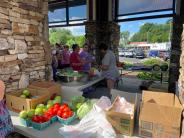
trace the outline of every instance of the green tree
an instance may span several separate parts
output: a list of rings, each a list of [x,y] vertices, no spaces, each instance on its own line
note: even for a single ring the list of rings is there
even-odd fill
[[[75,39],[75,43],[76,43],[81,47],[84,45],[85,41],[85,36],[76,36]]]
[[[129,41],[130,37],[130,32],[128,31],[124,31],[120,33],[120,47],[126,47]]]
[[[168,20],[165,24],[159,24],[147,23],[142,26],[141,27],[139,31],[139,32],[136,33],[132,36],[130,41],[133,42],[139,42],[146,41],[151,43],[160,42],[167,42],[171,39],[169,38],[171,26],[172,20]]]
[[[56,29],[58,30],[54,29],[52,29],[48,32],[50,33],[49,36],[50,36],[49,39],[50,43],[53,44],[59,43],[64,44],[66,44],[68,40],[73,39],[74,39],[74,38],[70,30],[66,29]]]

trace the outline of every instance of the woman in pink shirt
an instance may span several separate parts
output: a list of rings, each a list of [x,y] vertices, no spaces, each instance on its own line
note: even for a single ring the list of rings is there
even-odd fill
[[[84,64],[83,60],[81,59],[79,53],[80,49],[78,45],[77,44],[73,44],[72,48],[73,50],[72,54],[70,56],[70,64],[73,70],[78,71],[82,71],[82,68]]]
[[[66,45],[65,44],[64,49],[62,52],[62,68],[65,68],[70,67],[70,54],[69,47],[70,46]]]

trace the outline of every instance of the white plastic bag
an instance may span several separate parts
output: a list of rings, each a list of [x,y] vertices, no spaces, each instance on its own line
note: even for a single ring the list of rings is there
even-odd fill
[[[106,97],[102,97],[93,107],[93,108],[77,125],[73,126],[65,126],[59,129],[60,134],[67,138],[115,138],[117,137],[115,132],[113,128],[109,122],[107,120],[105,116],[105,114],[103,110],[104,109],[108,108],[111,104],[108,102],[111,100]]]

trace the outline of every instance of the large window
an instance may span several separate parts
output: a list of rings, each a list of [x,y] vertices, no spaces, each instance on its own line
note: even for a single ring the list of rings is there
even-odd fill
[[[163,17],[172,17],[175,12],[175,0],[116,0],[116,20],[123,21],[134,20],[143,19],[147,19]]]
[[[79,1],[73,0],[65,0],[61,1],[58,0],[54,1],[49,2],[49,27],[59,27],[63,26],[78,25],[83,25],[85,20],[86,20],[86,0],[77,0]]]

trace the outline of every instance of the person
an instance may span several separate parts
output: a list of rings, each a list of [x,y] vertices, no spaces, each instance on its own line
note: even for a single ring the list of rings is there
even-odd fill
[[[67,45],[65,45],[63,50],[62,53],[62,60],[61,64],[63,65],[61,65],[63,69],[64,68],[70,67],[70,55],[69,46]]]
[[[88,45],[86,44],[84,44],[83,49],[80,53],[81,54],[79,54],[81,59],[85,62],[83,66],[82,67],[82,71],[87,72],[89,72],[91,68],[91,64],[93,61],[93,57],[92,56],[88,51]]]
[[[59,53],[55,50],[53,50],[52,53],[52,64],[53,76],[53,80],[56,81],[57,81],[56,72],[57,74],[58,62],[58,57]]]
[[[84,63],[82,59],[80,57],[79,53],[80,49],[78,45],[79,44],[73,44],[72,47],[73,51],[70,56],[70,64],[73,70],[78,71],[82,71],[82,67]]]
[[[7,108],[5,104],[4,96],[5,88],[4,82],[0,80],[0,138],[6,138],[4,137],[8,138],[14,130],[11,119],[10,115]]]
[[[99,45],[99,49],[102,54],[104,55],[102,61],[102,65],[100,67],[101,71],[102,69],[102,74],[105,78],[107,81],[107,86],[109,90],[113,89],[116,81],[119,77],[120,75],[118,69],[116,65],[116,59],[115,55],[112,51],[108,50],[108,46],[105,44],[103,43]]]

